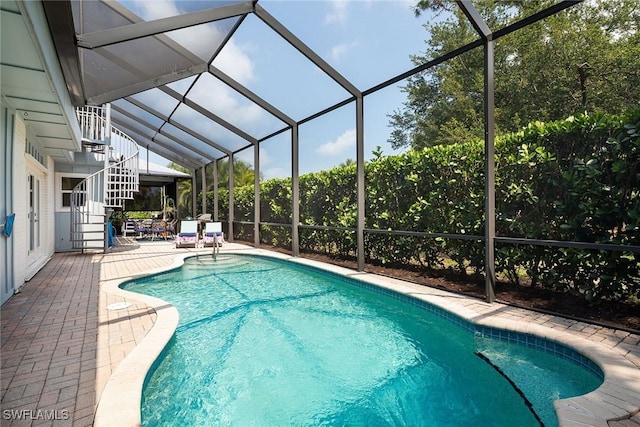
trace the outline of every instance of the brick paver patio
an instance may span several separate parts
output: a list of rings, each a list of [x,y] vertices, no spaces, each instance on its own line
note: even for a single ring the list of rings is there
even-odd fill
[[[144,305],[134,303],[125,310],[107,310],[107,306],[124,300],[100,291],[103,283],[171,265],[177,254],[187,251],[198,252],[193,249],[174,249],[170,242],[142,242],[138,244],[132,239],[119,239],[120,244],[108,254],[57,253],[45,267],[1,308],[1,401],[3,426],[91,426],[99,397],[112,371],[142,338],[153,325],[155,313]]]
[[[116,367],[153,326],[157,314],[144,304],[129,300],[130,306],[119,311],[106,308],[125,299],[101,291],[103,285],[110,281],[120,281],[141,273],[171,266],[177,257],[187,252],[208,252],[212,249],[175,249],[170,242],[136,242],[130,239],[119,239],[119,243],[110,254],[56,253],[47,265],[1,308],[1,402],[3,426],[92,426],[98,401],[108,379]],[[495,304],[490,306],[480,301],[470,299],[467,304],[481,313],[494,314],[565,330],[606,345],[640,367],[640,335]],[[640,413],[631,418],[608,423],[612,427],[640,427]],[[226,244],[225,249],[243,247],[240,245]]]

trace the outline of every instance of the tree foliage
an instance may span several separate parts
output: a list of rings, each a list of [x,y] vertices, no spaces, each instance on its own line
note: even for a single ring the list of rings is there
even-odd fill
[[[234,159],[234,165],[233,169],[234,175],[234,187],[239,187],[254,184],[254,169],[252,165],[245,161],[240,159]],[[224,188],[228,189],[229,161],[228,160],[218,161],[218,176],[219,188]],[[212,179],[210,179],[210,183],[212,183]]]
[[[495,124],[498,132],[512,132],[533,121],[551,121],[586,112],[619,113],[640,106],[640,15],[640,6],[636,0],[598,0],[571,7],[540,22],[497,39],[495,49]],[[422,147],[463,142],[483,136],[483,49],[477,48],[408,79],[404,90],[408,98],[402,108],[393,112],[389,117],[393,130],[389,140],[394,147]],[[426,26],[430,36],[423,54],[414,56],[412,60],[417,65],[438,57],[478,38],[477,34],[456,4],[445,0],[420,0],[415,9],[416,13],[449,13],[447,20],[434,20]],[[493,32],[557,2],[549,0],[514,1],[496,0],[478,0],[473,2]]]
[[[192,210],[192,185],[191,180],[179,180],[177,194],[178,212],[179,217],[183,217],[191,214]],[[242,187],[254,184],[254,169],[249,163],[239,159],[234,159],[234,188],[238,187]],[[218,161],[218,188],[228,192],[229,182],[229,164],[228,160]],[[190,170],[178,164],[171,162],[168,167],[181,172],[191,174]],[[201,192],[198,191],[196,211],[200,214],[202,203]],[[208,189],[213,189],[213,176],[207,176]],[[200,175],[196,175],[197,180],[200,186]],[[210,167],[207,167],[206,171],[210,171]],[[212,203],[207,206],[213,206]]]

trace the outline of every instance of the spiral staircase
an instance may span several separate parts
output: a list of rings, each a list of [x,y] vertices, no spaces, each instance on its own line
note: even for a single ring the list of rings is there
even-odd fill
[[[101,170],[90,175],[73,188],[70,197],[71,234],[70,238],[73,249],[88,250],[103,250],[106,254],[109,249],[109,218],[114,209],[123,208],[125,200],[131,200],[139,189],[139,174],[138,163],[139,147],[131,137],[111,125],[109,104],[98,107],[82,107],[75,109],[81,130],[83,150],[93,154],[96,164],[103,166]]]

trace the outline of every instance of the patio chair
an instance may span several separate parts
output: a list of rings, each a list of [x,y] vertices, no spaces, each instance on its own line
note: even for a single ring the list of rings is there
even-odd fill
[[[121,230],[123,237],[127,237],[127,233],[135,236],[138,232],[137,227],[137,225],[135,221],[127,220],[122,224],[122,228]]]
[[[169,238],[174,238],[176,233],[176,229],[178,221],[177,219],[173,219],[167,223],[166,230]]]
[[[198,246],[199,242],[198,231],[198,220],[182,220],[180,226],[180,231],[177,236],[175,240],[175,244],[176,248],[184,246],[189,246],[193,245],[194,248]]]
[[[166,240],[167,236],[167,222],[163,220],[155,220],[152,222],[151,231],[152,239],[153,241],[156,237],[158,238],[162,238]]]
[[[137,230],[139,234],[138,238],[146,238],[150,236],[151,234],[151,229],[153,224],[153,220],[151,219],[145,219],[141,221],[141,222],[138,226]]]
[[[222,230],[222,222],[210,222],[205,224],[205,229],[203,233],[203,242],[204,246],[213,245],[217,245],[221,246],[224,241],[224,238]]]

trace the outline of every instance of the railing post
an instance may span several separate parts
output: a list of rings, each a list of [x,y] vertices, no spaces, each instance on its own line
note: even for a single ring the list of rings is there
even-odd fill
[[[207,214],[207,199],[206,195],[207,195],[206,173],[206,166],[202,166],[201,171],[201,192],[202,196],[201,198],[202,212],[203,214]]]
[[[484,48],[485,66],[484,64],[485,92],[485,163],[484,167],[485,179],[485,289],[486,302],[495,302],[496,273],[495,265],[496,208],[495,203],[495,150],[494,97],[494,40],[486,40]]]
[[[291,170],[292,182],[291,192],[292,190],[292,211],[291,224],[292,254],[295,258],[300,256],[299,245],[299,231],[300,219],[299,196],[299,128],[297,122],[292,126],[291,137],[291,158],[292,166]]]
[[[103,177],[104,197],[103,204],[105,217],[104,234],[104,252],[106,255],[109,251],[109,221],[111,210],[107,205],[109,201],[109,153],[111,146],[111,128],[110,105],[107,103],[104,110],[105,114],[104,128],[103,132],[105,142],[104,149],[104,164]]]
[[[228,182],[229,190],[228,195],[229,199],[228,228],[229,226],[228,238],[230,242],[234,242],[234,177],[234,158],[233,153],[229,157],[228,178]]]
[[[364,271],[365,267],[364,232],[365,224],[365,187],[364,142],[364,100],[361,95],[356,98],[356,148],[357,170],[356,174],[357,190],[357,225],[356,238],[357,246],[356,250],[357,254],[357,271]]]
[[[260,245],[260,223],[261,219],[260,210],[261,199],[260,186],[260,167],[259,144],[255,144],[254,147],[254,245],[257,249]]]
[[[213,215],[214,221],[218,221],[219,216],[218,203],[218,165],[217,160],[213,160],[213,189],[214,193],[213,206]]]

